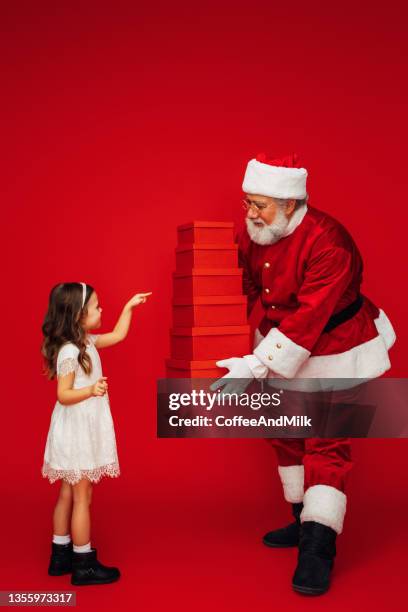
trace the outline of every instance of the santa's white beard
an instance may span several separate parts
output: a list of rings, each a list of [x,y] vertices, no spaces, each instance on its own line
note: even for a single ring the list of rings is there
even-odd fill
[[[261,219],[256,219],[256,223],[262,223],[262,226],[258,226],[254,224],[254,220],[246,218],[246,223],[249,236],[254,242],[260,245],[272,244],[278,241],[283,235],[289,223],[289,220],[281,209],[278,209],[273,223],[267,224]]]

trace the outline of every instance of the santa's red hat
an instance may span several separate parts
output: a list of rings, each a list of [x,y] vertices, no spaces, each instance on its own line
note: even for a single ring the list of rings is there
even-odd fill
[[[245,193],[262,195],[272,197],[286,199],[303,199],[307,196],[306,188],[307,170],[298,166],[298,158],[296,154],[281,159],[267,160],[265,153],[260,153],[256,157],[248,162],[242,187]]]

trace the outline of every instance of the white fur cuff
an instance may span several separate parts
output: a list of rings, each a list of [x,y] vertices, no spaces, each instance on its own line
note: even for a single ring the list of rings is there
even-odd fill
[[[293,465],[291,466],[278,466],[278,472],[282,483],[285,500],[291,503],[298,503],[303,500],[304,492],[304,465]]]
[[[272,328],[266,336],[254,350],[254,355],[259,358],[261,362],[274,372],[286,378],[292,378],[303,363],[307,360],[311,353],[303,347],[295,343],[276,328]]]
[[[332,528],[339,534],[342,532],[347,500],[346,495],[341,491],[332,486],[324,485],[315,485],[308,488],[304,495],[303,502],[304,506],[300,517],[301,522],[310,521],[318,522]]]

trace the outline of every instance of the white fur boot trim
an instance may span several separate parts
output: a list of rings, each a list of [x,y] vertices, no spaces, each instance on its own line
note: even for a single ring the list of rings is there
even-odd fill
[[[291,466],[278,466],[278,471],[283,487],[284,496],[285,500],[291,503],[298,503],[303,500],[304,492],[304,465],[293,465]]]
[[[308,488],[304,495],[303,502],[304,506],[300,518],[301,522],[310,521],[318,522],[332,528],[339,534],[342,532],[344,519],[346,508],[347,497],[343,492],[334,487],[326,485],[315,485]]]

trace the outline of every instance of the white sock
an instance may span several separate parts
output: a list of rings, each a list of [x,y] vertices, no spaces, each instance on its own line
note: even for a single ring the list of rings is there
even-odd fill
[[[91,544],[90,542],[87,544],[79,546],[73,545],[73,552],[79,553],[83,553],[90,552],[91,550]]]
[[[70,534],[64,535],[63,536],[54,534],[53,537],[52,541],[57,544],[66,544],[70,543],[71,539],[71,538]]]

